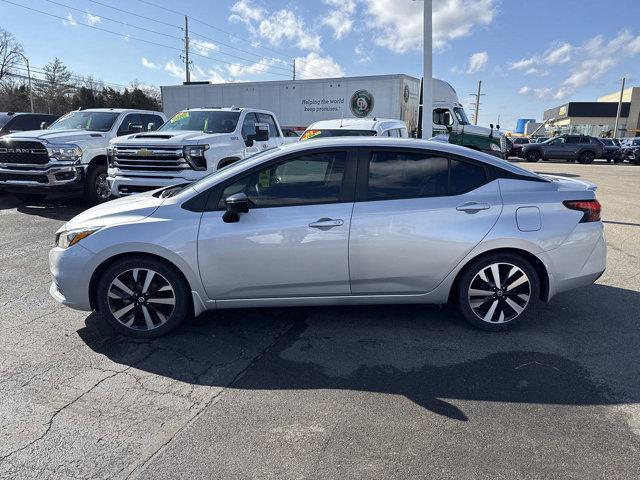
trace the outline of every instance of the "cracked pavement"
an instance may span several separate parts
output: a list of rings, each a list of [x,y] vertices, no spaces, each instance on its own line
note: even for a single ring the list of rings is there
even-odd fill
[[[33,206],[20,205],[13,197],[0,192],[0,329],[0,478],[517,478],[640,478],[640,218],[640,167],[627,165],[544,163],[523,165],[539,172],[575,175],[598,184],[609,248],[608,271],[595,285],[557,296],[549,305],[539,305],[534,319],[500,335],[474,330],[460,320],[453,309],[430,306],[391,306],[302,309],[262,309],[213,312],[189,321],[171,335],[149,342],[117,336],[98,316],[64,308],[49,297],[47,254],[60,223],[83,210],[77,200],[55,199]]]

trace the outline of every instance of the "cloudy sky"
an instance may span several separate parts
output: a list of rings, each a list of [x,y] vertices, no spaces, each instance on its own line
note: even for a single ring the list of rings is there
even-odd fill
[[[133,78],[146,85],[168,85],[184,80],[184,65],[180,57],[183,13],[193,18],[190,24],[194,80],[229,81],[273,80],[291,78],[292,58],[296,59],[298,78],[404,73],[420,77],[422,66],[422,1],[406,0],[221,0],[211,1],[123,0],[0,0],[0,27],[12,32],[23,44],[33,66],[40,67],[57,55],[77,74],[90,74],[112,84],[128,84]],[[480,123],[495,123],[499,114],[503,128],[512,128],[517,117],[541,118],[543,110],[570,100],[587,101],[616,90],[623,75],[629,76],[628,85],[640,84],[640,2],[636,0],[597,1],[592,0],[553,2],[533,0],[433,0],[433,76],[449,80],[467,107],[479,80],[484,81]]]

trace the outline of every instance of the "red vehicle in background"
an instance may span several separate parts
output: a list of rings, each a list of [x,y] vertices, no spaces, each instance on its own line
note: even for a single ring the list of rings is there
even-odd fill
[[[525,137],[518,137],[514,138],[510,138],[512,143],[508,155],[510,157],[514,156],[521,157],[521,151],[523,146],[530,143],[530,139]]]

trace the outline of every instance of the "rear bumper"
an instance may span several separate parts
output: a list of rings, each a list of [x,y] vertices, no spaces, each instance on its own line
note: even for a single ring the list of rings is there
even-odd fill
[[[537,254],[546,266],[549,277],[549,291],[548,300],[558,293],[592,284],[602,275],[606,268],[606,256],[607,250],[603,227],[601,222],[579,224],[561,246],[556,249]]]

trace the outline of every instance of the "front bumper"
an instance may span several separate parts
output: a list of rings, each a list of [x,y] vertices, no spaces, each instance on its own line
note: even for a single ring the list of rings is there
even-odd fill
[[[0,168],[0,185],[8,189],[43,190],[78,188],[82,186],[85,176],[85,165],[78,165],[54,163],[50,163],[42,166],[34,165],[14,165],[6,164]]]
[[[89,297],[89,285],[93,271],[93,265],[94,253],[78,244],[66,249],[56,247],[49,251],[49,265],[53,280],[49,291],[53,298],[60,303],[78,310],[87,311],[92,310]]]
[[[210,172],[205,171],[181,171],[179,176],[129,175],[121,175],[120,172],[114,169],[109,169],[107,179],[112,195],[119,197],[152,190],[165,187],[193,182],[198,180]]]

